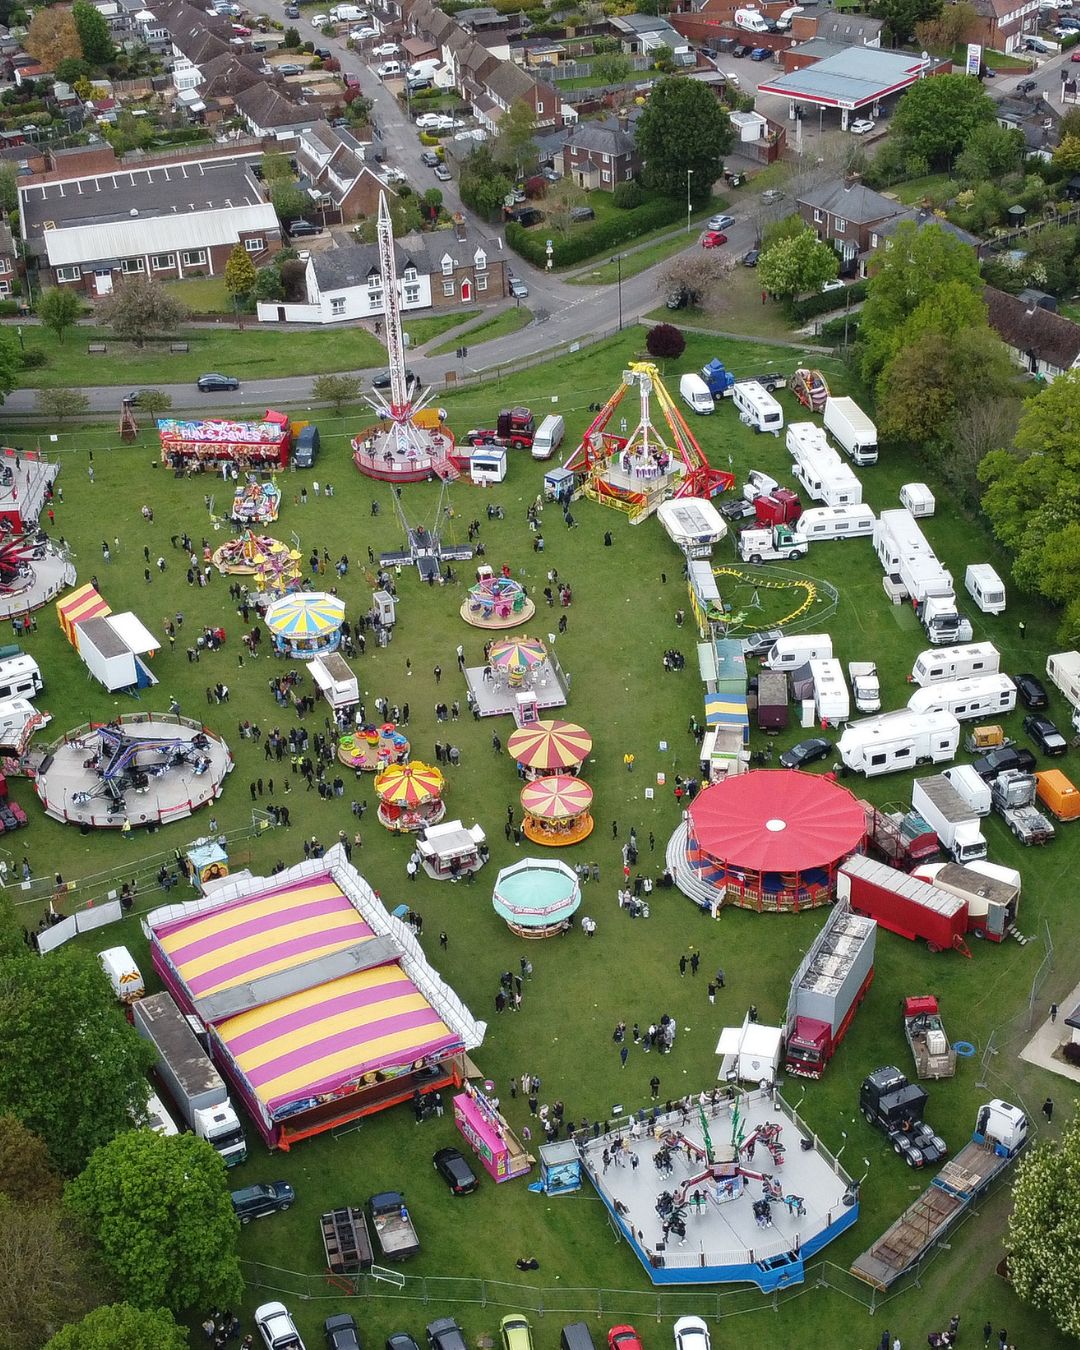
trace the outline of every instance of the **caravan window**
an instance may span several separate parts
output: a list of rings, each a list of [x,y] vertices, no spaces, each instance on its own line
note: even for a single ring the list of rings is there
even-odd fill
[[[877,765],[882,765],[886,763],[886,755],[883,754],[872,755],[869,762],[872,766]]]
[[[836,532],[839,533],[846,531],[851,527],[848,521],[836,521]]]
[[[895,751],[894,754],[895,759],[899,760],[911,755],[911,747],[904,747]]]

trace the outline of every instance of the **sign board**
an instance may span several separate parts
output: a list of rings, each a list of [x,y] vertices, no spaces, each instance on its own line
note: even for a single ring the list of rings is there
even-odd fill
[[[978,76],[982,63],[982,48],[981,44],[975,43],[968,43],[967,48],[966,73],[972,76]]]

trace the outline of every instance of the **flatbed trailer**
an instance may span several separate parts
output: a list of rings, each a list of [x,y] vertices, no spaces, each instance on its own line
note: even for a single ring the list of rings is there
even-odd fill
[[[322,1214],[319,1218],[327,1269],[334,1275],[355,1274],[369,1270],[374,1262],[370,1237],[365,1216],[361,1209],[346,1206]]]

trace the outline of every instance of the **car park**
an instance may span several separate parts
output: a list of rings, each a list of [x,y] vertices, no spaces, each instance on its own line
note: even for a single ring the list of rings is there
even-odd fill
[[[531,1326],[527,1319],[520,1313],[514,1313],[503,1317],[500,1323],[500,1334],[503,1350],[533,1350],[533,1344],[531,1332]]]
[[[267,1350],[305,1350],[304,1344],[293,1320],[285,1305],[279,1302],[270,1302],[257,1307],[254,1314],[255,1324]]]
[[[1066,740],[1053,722],[1047,717],[1032,713],[1023,719],[1024,730],[1044,753],[1050,757],[1064,755],[1068,747]]]
[[[208,373],[199,377],[197,381],[197,387],[200,392],[223,392],[239,390],[240,382],[238,378],[215,373]]]
[[[757,247],[749,249],[742,257],[741,261],[743,265],[752,268],[757,266],[760,258],[760,251]]]
[[[361,1339],[355,1318],[350,1313],[341,1313],[325,1319],[324,1328],[327,1350],[361,1350]]]
[[[701,1318],[694,1316],[685,1316],[677,1320],[674,1325],[673,1332],[676,1350],[710,1350],[710,1338],[706,1323]]]
[[[876,124],[873,120],[867,119],[855,119],[849,125],[850,132],[854,135],[864,135],[874,130]]]
[[[1035,769],[1037,762],[1035,755],[1025,747],[1007,746],[1000,746],[982,757],[974,761],[973,766],[984,782],[991,782],[1001,773],[1007,770],[1020,770],[1024,772],[1031,772]]]
[[[1030,672],[1023,672],[1013,677],[1020,700],[1028,710],[1037,711],[1049,707],[1049,699],[1046,688],[1040,679]]]
[[[462,1330],[454,1318],[445,1317],[436,1320],[427,1325],[426,1332],[429,1350],[468,1350]]]
[[[731,228],[735,223],[734,217],[728,214],[721,213],[710,217],[706,223],[708,230],[722,231]]]
[[[823,738],[809,738],[798,743],[780,755],[779,762],[784,769],[797,769],[825,758],[834,751],[831,742]]]
[[[445,164],[441,163],[434,168],[434,175],[438,181],[450,181],[453,175]]]
[[[295,1192],[291,1185],[283,1181],[269,1183],[257,1184],[231,1192],[231,1199],[234,1210],[243,1225],[253,1220],[276,1212],[288,1210],[295,1201]]]
[[[448,1184],[453,1195],[470,1194],[478,1188],[477,1177],[465,1158],[457,1148],[446,1147],[437,1151],[433,1157],[433,1165],[436,1171]]]
[[[511,275],[508,282],[509,286],[510,295],[517,299],[523,299],[529,297],[529,289],[527,285],[521,278]]]
[[[705,233],[702,238],[702,246],[707,249],[710,249],[722,246],[727,243],[727,237],[724,233],[714,230],[710,230]]]

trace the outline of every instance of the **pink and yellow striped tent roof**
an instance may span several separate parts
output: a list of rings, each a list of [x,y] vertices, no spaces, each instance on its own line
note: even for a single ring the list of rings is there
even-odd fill
[[[55,603],[60,626],[70,644],[77,649],[78,641],[74,626],[91,618],[104,617],[112,613],[111,608],[93,586],[88,583],[78,588],[62,599]]]
[[[289,1104],[343,1091],[377,1070],[410,1064],[423,1057],[453,1049],[460,1043],[396,960],[301,990],[217,1022],[214,1029],[253,1092],[272,1115],[288,1114]],[[200,914],[189,915],[157,928],[156,941],[193,1001],[305,963],[373,938],[375,934],[328,874],[263,891]]]

